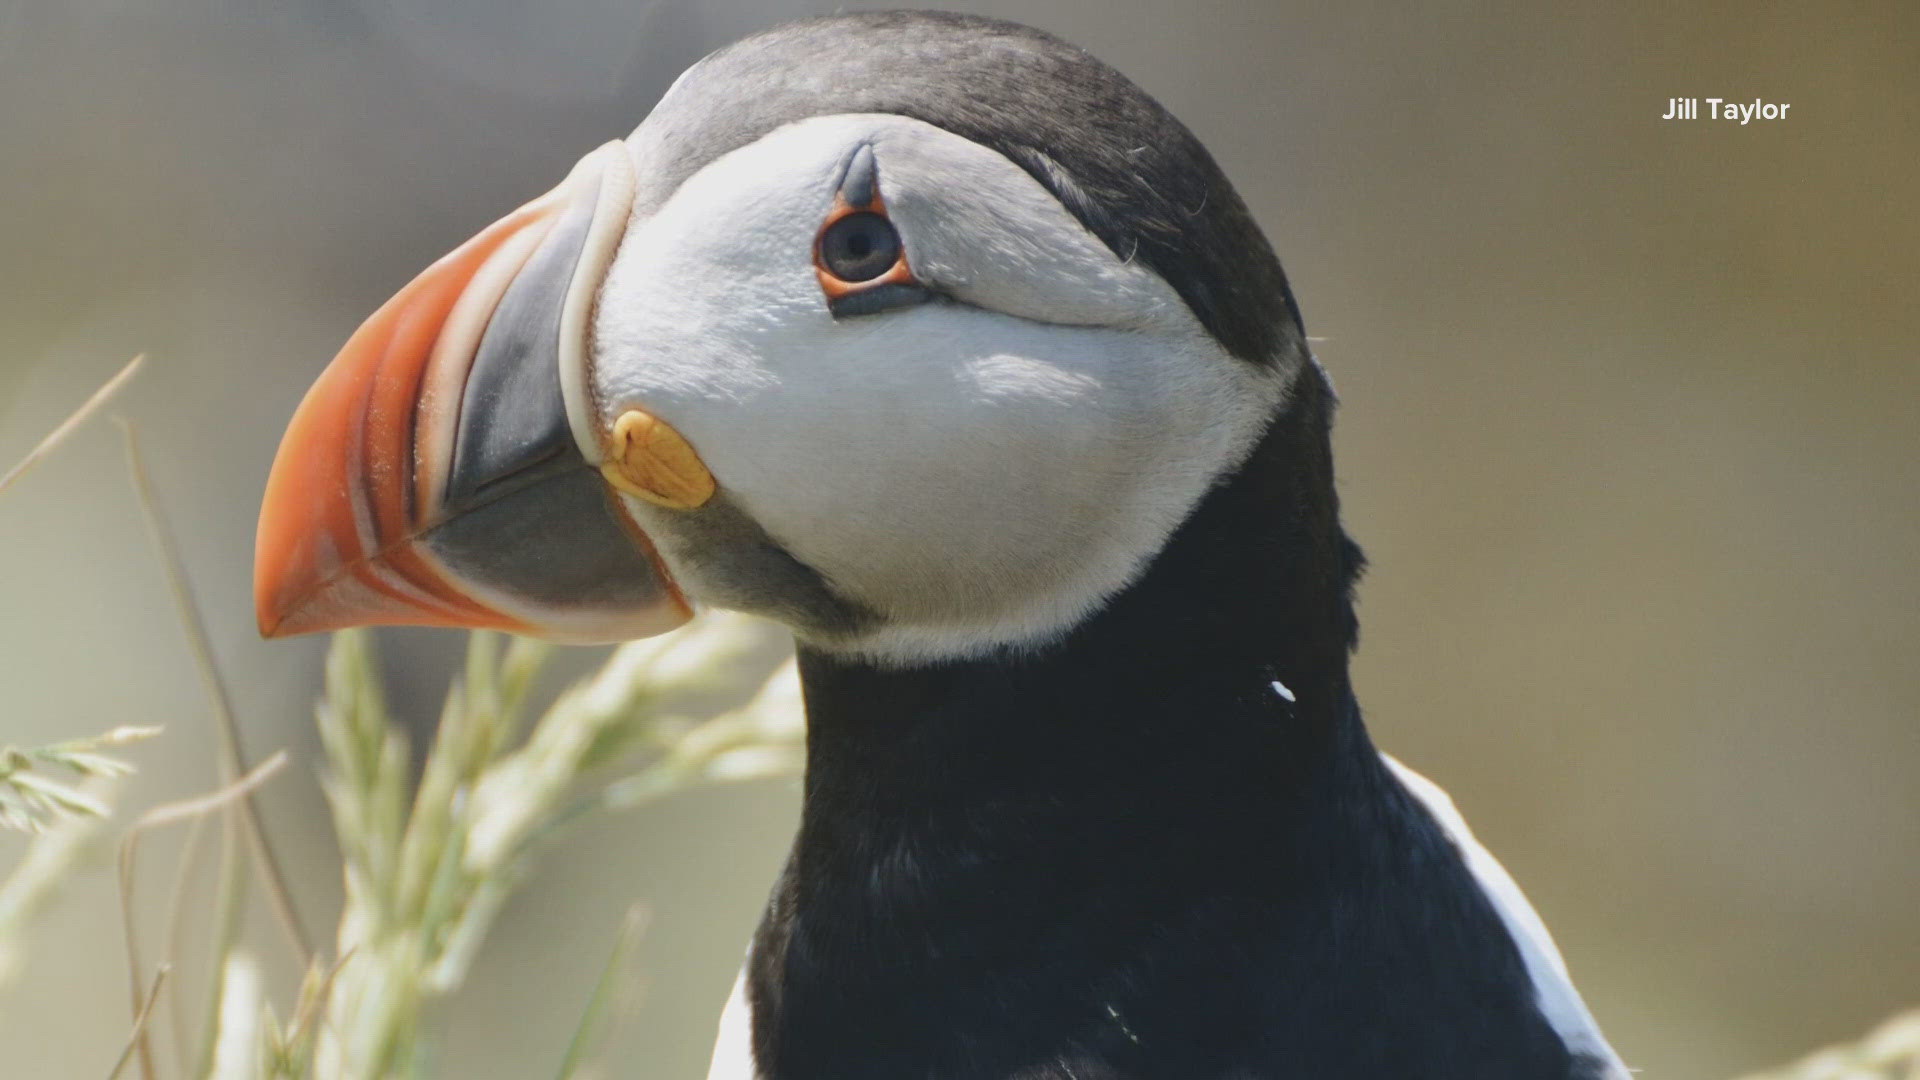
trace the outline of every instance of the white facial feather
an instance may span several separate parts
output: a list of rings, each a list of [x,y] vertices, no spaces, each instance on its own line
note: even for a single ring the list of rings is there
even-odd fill
[[[899,662],[1041,643],[1073,625],[1134,576],[1219,475],[1242,460],[1284,394],[1284,376],[1226,355],[1163,279],[1111,252],[1025,172],[997,153],[922,122],[886,115],[841,115],[795,122],[706,165],[651,214],[632,221],[599,298],[591,353],[596,406],[603,426],[628,407],[646,408],[681,430],[703,458],[728,498],[835,589],[883,617],[872,634],[832,645]],[[861,144],[873,146],[882,194],[918,278],[952,300],[835,320],[813,271],[812,248],[846,161]],[[661,543],[670,570],[695,600],[729,568]],[[672,534],[675,512],[629,501],[636,520],[657,538]]]

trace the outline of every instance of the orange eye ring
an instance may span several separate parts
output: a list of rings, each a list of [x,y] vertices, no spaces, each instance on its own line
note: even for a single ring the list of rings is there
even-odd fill
[[[833,206],[821,225],[814,244],[814,266],[821,289],[831,305],[852,297],[889,286],[919,286],[909,263],[904,244],[900,244],[892,264],[879,274],[859,281],[847,281],[830,268],[825,249],[830,231],[841,222],[856,215],[871,214],[890,221],[882,198],[875,184],[871,190],[871,198],[863,205],[850,204],[842,193],[836,193]]]

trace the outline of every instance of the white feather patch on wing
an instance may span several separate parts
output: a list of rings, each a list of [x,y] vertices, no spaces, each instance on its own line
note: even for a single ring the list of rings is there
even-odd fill
[[[754,1059],[752,1044],[752,1008],[747,996],[747,969],[744,964],[722,1013],[707,1080],[761,1080]]]
[[[1452,841],[1495,909],[1519,949],[1535,991],[1537,1007],[1573,1053],[1587,1056],[1603,1064],[1605,1080],[1626,1080],[1631,1074],[1605,1039],[1569,977],[1566,966],[1545,925],[1508,872],[1474,836],[1449,796],[1436,784],[1383,752],[1381,757],[1401,783],[1426,808]]]

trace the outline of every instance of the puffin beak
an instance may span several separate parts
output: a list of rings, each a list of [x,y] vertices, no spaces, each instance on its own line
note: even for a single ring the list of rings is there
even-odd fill
[[[572,642],[618,640],[664,632],[687,620],[688,605],[610,486],[606,445],[623,451],[626,441],[600,435],[587,389],[591,308],[628,219],[635,182],[625,145],[614,141],[586,156],[559,187],[505,217],[428,268],[362,324],[307,394],[287,429],[271,470],[256,537],[255,601],[261,633],[274,637],[377,623],[501,629]]]

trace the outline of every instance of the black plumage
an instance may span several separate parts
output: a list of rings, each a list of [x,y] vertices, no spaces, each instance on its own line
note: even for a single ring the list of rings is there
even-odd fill
[[[1209,496],[1136,584],[1057,646],[1038,653],[892,670],[803,650],[810,737],[803,825],[754,947],[749,980],[757,1061],[770,1079],[951,1078],[1575,1078],[1599,1075],[1597,1063],[1576,1061],[1538,1012],[1518,950],[1438,825],[1388,774],[1367,737],[1346,673],[1355,624],[1349,592],[1362,558],[1339,527],[1328,440],[1331,391],[1312,367],[1249,461]]]

